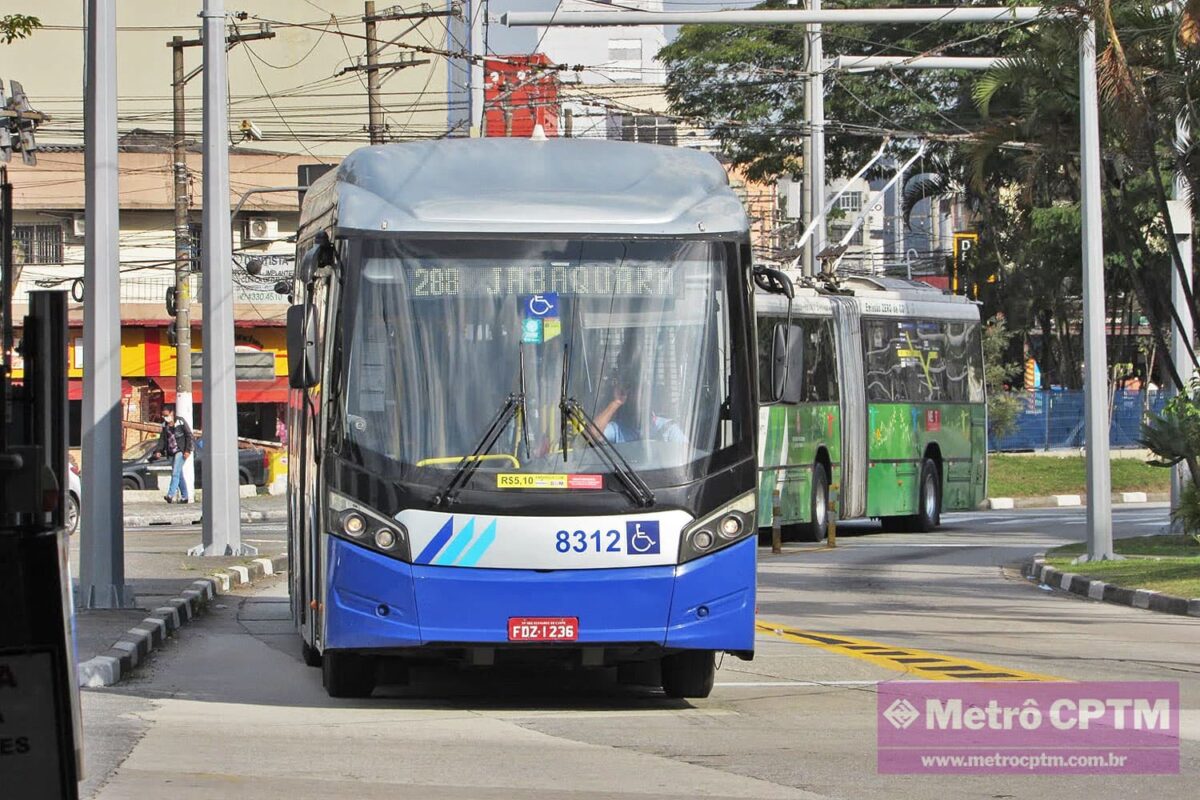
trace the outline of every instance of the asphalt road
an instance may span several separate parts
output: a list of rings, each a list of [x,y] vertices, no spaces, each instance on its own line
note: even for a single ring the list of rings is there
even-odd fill
[[[606,673],[429,669],[415,671],[409,686],[386,686],[366,701],[331,701],[321,688],[319,671],[304,667],[289,619],[285,584],[278,580],[243,598],[229,597],[124,685],[83,693],[89,792],[104,798],[195,798],[221,795],[257,798],[640,798],[1038,798],[1195,798],[1200,762],[1200,619],[1166,616],[1043,591],[1005,568],[1034,552],[1082,535],[1081,509],[946,516],[944,529],[929,535],[880,533],[877,525],[844,525],[835,551],[790,545],[782,556],[760,551],[759,618],[764,624],[753,663],[725,658],[712,697],[702,701],[671,701],[654,692],[620,686]],[[1178,680],[1184,702],[1181,776],[888,776],[875,773],[875,711],[876,682],[923,677],[917,669],[849,648],[814,645],[809,632],[847,642],[875,643],[1004,672],[1078,680]],[[1153,532],[1165,525],[1165,509],[1137,507],[1116,512],[1118,536]],[[279,525],[246,526],[246,538],[283,536]]]

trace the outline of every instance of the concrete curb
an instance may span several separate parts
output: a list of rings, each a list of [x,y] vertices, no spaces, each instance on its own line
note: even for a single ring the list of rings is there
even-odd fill
[[[161,647],[171,635],[205,611],[218,595],[230,591],[231,587],[250,584],[264,577],[288,570],[289,564],[288,554],[269,558],[256,558],[247,566],[224,568],[205,578],[194,581],[189,588],[181,592],[179,597],[171,598],[165,605],[155,609],[140,623],[132,628],[115,643],[109,651],[78,664],[78,686],[94,688],[114,685],[125,677],[154,650]]]
[[[1092,600],[1112,603],[1152,611],[1187,616],[1200,617],[1200,598],[1189,599],[1149,590],[1125,588],[1072,573],[1064,573],[1045,564],[1044,553],[1040,553],[1022,566],[1022,575],[1046,588],[1063,590]]]
[[[1018,497],[998,497],[988,498],[985,502],[985,506],[993,510],[1005,510],[1068,507],[1087,507],[1086,495],[1061,495]],[[1169,502],[1170,496],[1166,493],[1123,492],[1112,494],[1112,505],[1134,505],[1139,504]]]
[[[201,512],[198,505],[194,513],[183,515],[173,515],[168,513],[156,514],[138,514],[128,515],[123,518],[125,527],[146,527],[162,525],[180,525],[199,524]],[[240,513],[241,522],[245,523],[268,522],[287,522],[287,511],[282,511],[244,511]]]

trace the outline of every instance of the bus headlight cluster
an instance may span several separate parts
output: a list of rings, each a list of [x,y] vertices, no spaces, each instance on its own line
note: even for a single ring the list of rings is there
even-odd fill
[[[356,544],[381,553],[407,561],[410,557],[407,532],[403,525],[351,498],[336,492],[330,492],[328,501],[329,517],[329,532],[339,537],[352,541]]]
[[[679,560],[682,563],[707,555],[744,539],[756,531],[755,513],[756,509],[755,495],[751,491],[689,525],[681,538]]]

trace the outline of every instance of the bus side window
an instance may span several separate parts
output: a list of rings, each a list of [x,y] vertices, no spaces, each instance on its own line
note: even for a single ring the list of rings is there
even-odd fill
[[[806,350],[804,358],[806,367],[804,398],[806,402],[835,402],[839,399],[836,372],[836,357],[831,319],[810,319],[803,321]]]
[[[900,375],[901,369],[896,338],[896,323],[889,320],[869,319],[863,321],[867,400],[874,402],[890,402],[904,399],[904,386]]]

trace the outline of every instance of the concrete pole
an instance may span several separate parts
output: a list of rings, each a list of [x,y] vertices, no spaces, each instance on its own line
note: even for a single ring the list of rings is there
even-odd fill
[[[379,99],[380,85],[380,75],[378,67],[378,59],[380,44],[377,37],[377,25],[375,4],[374,0],[366,0],[364,7],[364,15],[366,38],[367,84],[369,118],[368,123],[369,142],[373,145],[384,143],[383,109]]]
[[[203,242],[202,253],[204,330],[205,334],[203,381],[204,396],[203,517],[202,545],[191,552],[209,556],[242,555],[247,553],[241,542],[235,393],[236,389],[233,329],[232,247],[228,153],[229,143],[227,111],[227,68],[224,0],[204,0],[203,21]]]
[[[173,72],[173,144],[174,212],[176,261],[175,266],[176,312],[175,323],[176,345],[176,388],[175,413],[193,427],[195,423],[193,404],[190,308],[191,304],[190,280],[191,270],[191,254],[189,220],[187,150],[186,145],[184,47],[182,37],[176,36],[172,38]],[[190,497],[195,498],[194,457],[185,461],[183,475]]]
[[[1079,48],[1081,121],[1081,200],[1083,268],[1083,314],[1085,358],[1087,511],[1087,552],[1084,561],[1106,560],[1114,557],[1112,532],[1109,427],[1107,400],[1107,352],[1101,202],[1099,120],[1096,69],[1096,38],[1094,20],[1089,20],[1081,35]]]
[[[809,154],[812,165],[805,167],[809,177],[809,205],[814,215],[824,208],[826,189],[825,162],[824,65],[822,27],[819,22],[808,25],[809,76],[806,106],[810,128],[810,141]],[[811,259],[807,266],[810,276],[821,272],[820,254],[826,245],[826,229],[823,217],[814,228],[809,249]],[[821,11],[821,0],[810,0],[810,11],[817,12]]]
[[[1186,312],[1188,304],[1183,284],[1178,270],[1171,269],[1171,301],[1173,306],[1180,311],[1179,315],[1182,325],[1172,325],[1171,356],[1182,381],[1187,386],[1193,375],[1194,370],[1188,347],[1194,340],[1191,314]],[[1174,199],[1169,202],[1169,212],[1184,270],[1190,285],[1193,274],[1191,192],[1186,176],[1181,172],[1177,172],[1174,179]],[[1171,493],[1171,510],[1179,508],[1183,486],[1190,480],[1186,464],[1180,463],[1172,468]],[[1186,151],[1190,138],[1187,121],[1181,116],[1177,121],[1175,144],[1178,152]]]
[[[813,190],[814,178],[812,152],[812,145],[816,135],[811,125],[803,141],[802,152],[803,183],[800,194],[801,206],[801,221],[805,232],[810,234],[800,238],[800,261],[798,273],[802,276],[811,276],[817,271],[811,237],[811,231],[816,225],[815,221],[823,223],[819,218],[822,206],[816,202],[817,198]],[[813,100],[814,92],[810,78],[805,84],[804,105],[805,120],[809,121],[813,120]],[[811,64],[811,44],[808,40],[807,29],[812,26],[806,26],[806,49],[809,56],[808,69],[814,69]]]
[[[92,0],[88,3],[85,106],[85,178],[86,237],[85,244],[84,384],[82,411],[82,483],[86,501],[82,507],[79,604],[85,608],[118,608],[134,606],[133,589],[125,583],[123,536],[123,501],[120,469],[123,413],[121,400],[119,222],[117,114],[116,27],[115,0]]]
[[[486,0],[470,0],[469,12],[470,36],[470,53],[473,59],[470,63],[470,131],[472,137],[483,136],[485,66],[483,61],[485,54],[485,27],[487,23],[488,6]]]

